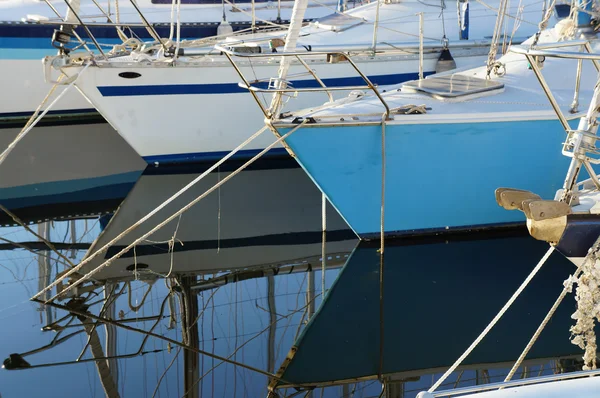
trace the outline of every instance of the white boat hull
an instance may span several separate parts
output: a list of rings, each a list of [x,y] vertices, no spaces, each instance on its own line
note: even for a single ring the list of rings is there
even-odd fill
[[[597,397],[600,386],[600,377],[586,377],[582,376],[578,379],[566,380],[551,380],[559,378],[556,375],[549,377],[545,377],[537,378],[539,384],[511,387],[509,386],[505,387],[500,383],[494,385],[501,389],[490,391],[469,394],[468,397],[479,398],[560,398],[571,397],[588,398]],[[417,398],[433,398],[434,394],[422,392],[417,395]],[[523,384],[528,383],[535,382],[535,379],[525,379],[521,381]],[[450,396],[451,394],[445,395],[441,392],[436,392],[436,396]],[[569,377],[568,373],[565,378]],[[486,385],[481,388],[485,389]],[[456,393],[456,391],[451,392]]]
[[[88,68],[77,82],[77,86],[133,148],[136,152],[150,163],[162,163],[221,158],[226,153],[236,147],[264,125],[264,117],[259,107],[250,94],[235,85],[241,80],[234,68],[221,58],[214,66],[208,60],[200,66],[178,67],[145,67],[138,64],[114,64],[110,67]],[[354,59],[363,73],[380,81],[397,82],[416,78],[419,69],[417,56],[398,55],[380,58],[364,57]],[[310,63],[322,80],[339,85],[366,85],[349,64],[330,64],[319,58]],[[241,67],[245,75],[266,78],[277,75],[279,57],[274,57],[264,62]],[[297,109],[320,105],[329,100],[325,93],[303,93],[289,100],[284,109]],[[453,53],[458,67],[476,64],[485,60],[486,48],[475,48]],[[274,141],[273,135],[267,132],[242,149],[245,155],[254,154]],[[428,74],[434,72],[437,56],[425,58],[424,69]],[[122,72],[138,72],[141,76],[135,79],[124,79],[118,75]],[[306,72],[303,67],[295,65],[291,68],[290,75]],[[271,97],[259,93],[258,96],[267,107]],[[311,78],[304,75],[296,84],[309,84]],[[78,73],[79,67],[64,68],[70,74]],[[282,147],[277,145],[275,153],[283,153]]]
[[[8,0],[0,2],[0,73],[3,77],[3,92],[14,94],[0,96],[0,118],[32,114],[53,85],[45,82],[40,61],[43,57],[57,54],[57,50],[51,46],[51,37],[53,29],[58,29],[58,25],[42,25],[37,23],[37,19],[45,20],[56,17],[48,5],[37,0]],[[195,39],[215,35],[225,12],[227,21],[233,24],[234,30],[247,27],[252,21],[252,7],[250,3],[237,3],[237,9],[222,6],[220,2],[213,4],[182,4],[180,15],[182,26],[181,39]],[[170,32],[171,4],[154,4],[149,0],[138,0],[137,4],[149,22],[154,24],[161,37],[168,37]],[[279,13],[282,21],[287,21],[291,15],[293,2],[282,0],[279,12],[277,5],[270,2],[258,3],[255,7],[256,21],[276,21]],[[94,109],[73,90],[62,98],[52,109],[63,113],[71,113]],[[90,26],[91,30],[106,51],[110,51],[110,45],[121,44],[114,27],[106,26]],[[92,1],[82,1],[79,14],[83,21],[93,23],[106,22],[106,18],[98,19],[100,12]],[[124,23],[141,24],[141,18],[128,0],[120,5],[119,22]],[[336,3],[329,0],[323,2],[330,7],[312,6],[308,8],[305,18],[310,19],[318,18],[331,13],[331,9]],[[144,41],[153,41],[150,35],[143,27],[135,30],[137,37]],[[112,19],[116,20],[115,10],[113,2],[97,1],[106,10],[112,10]],[[86,39],[91,49],[96,50],[82,28],[76,29],[82,38]],[[65,3],[55,5],[60,13],[66,13],[67,7]]]

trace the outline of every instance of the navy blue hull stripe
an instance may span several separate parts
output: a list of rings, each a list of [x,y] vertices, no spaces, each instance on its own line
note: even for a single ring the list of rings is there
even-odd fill
[[[132,96],[184,95],[203,94],[222,94],[243,93],[248,91],[240,87],[235,83],[222,83],[220,84],[185,84],[163,85],[118,86],[98,86],[98,89],[103,96],[108,97]],[[391,85],[418,78],[418,73],[403,73],[399,74],[392,74],[373,76],[368,77],[374,83],[380,85]],[[359,77],[345,77],[341,78],[334,78],[322,79],[326,86],[331,87],[365,85],[364,81]],[[312,88],[319,87],[318,81],[310,80],[292,81],[293,88]],[[429,72],[424,75],[429,75],[434,72]]]
[[[55,110],[51,110],[47,112],[47,116],[76,116],[85,115],[83,116],[92,115],[98,115],[96,108],[84,108],[82,109],[77,109]],[[15,118],[22,118],[31,117],[33,112],[26,111],[28,112],[8,112],[0,113],[0,119]]]
[[[163,155],[147,156],[142,158],[149,164],[173,164],[184,163],[207,162],[217,161],[221,159],[230,152],[228,151],[221,151],[217,152],[210,152],[188,153]],[[257,149],[255,150],[241,150],[231,157],[232,160],[248,160],[260,152],[261,150]],[[266,153],[264,157],[268,158],[277,157],[288,157],[287,151],[283,148],[273,148]]]
[[[316,244],[322,241],[322,231],[308,231],[306,232],[296,232],[239,238],[235,238],[216,240],[192,241],[185,241],[183,245],[178,245],[172,250],[175,252],[184,252],[213,249],[222,248],[220,249],[256,246],[278,246],[299,245]],[[169,252],[168,244],[156,244],[141,245],[137,245],[135,253],[131,250],[123,255],[122,258],[131,258],[135,255],[140,256],[155,255],[164,254]],[[352,231],[348,230],[336,230],[327,232],[327,237],[328,241],[333,242],[355,239],[356,237]],[[125,246],[114,245],[110,247],[106,253],[105,258],[110,258],[122,250]]]
[[[567,216],[567,226],[557,246],[558,251],[568,257],[585,257],[589,250],[600,235],[600,215],[584,214],[576,214]]]

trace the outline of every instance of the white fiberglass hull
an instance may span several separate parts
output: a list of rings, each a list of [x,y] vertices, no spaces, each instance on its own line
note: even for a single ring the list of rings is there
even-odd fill
[[[201,66],[171,67],[146,67],[134,64],[114,64],[110,67],[88,68],[77,82],[77,86],[130,145],[149,163],[162,162],[194,161],[206,159],[217,159],[240,144],[264,125],[264,116],[251,95],[236,85],[241,79],[232,67],[221,59],[214,67],[208,59]],[[398,55],[380,58],[362,57],[355,60],[362,72],[374,80],[389,84],[416,78],[418,73],[418,61],[414,55]],[[366,85],[349,64],[328,64],[317,58],[311,65],[327,85]],[[265,78],[277,75],[279,57],[273,57],[264,62],[241,67],[246,76]],[[326,93],[302,93],[296,98],[291,98],[283,109],[296,109],[320,105],[328,100]],[[486,48],[475,48],[453,52],[458,67],[476,64],[484,61]],[[274,141],[273,135],[266,132],[248,145],[242,153],[248,155],[256,153]],[[425,58],[424,69],[428,74],[434,72],[437,56]],[[141,75],[133,80],[118,76],[123,72],[135,72]],[[315,82],[304,74],[295,86]],[[258,93],[258,97],[267,107],[271,97]],[[291,68],[290,75],[302,73],[304,69],[296,65]],[[76,73],[80,68],[66,68],[67,73]],[[278,145],[273,153],[282,153],[283,149]]]
[[[596,376],[595,372],[589,372],[589,376],[585,377],[585,372],[577,372],[578,378],[569,380],[570,374],[541,377],[529,379],[525,379],[518,381],[522,384],[533,384],[513,387],[510,382],[506,383],[498,383],[491,385],[497,388],[491,391],[479,392],[472,393],[467,396],[477,398],[536,398],[540,397],[547,398],[559,398],[570,397],[591,398],[597,396],[600,385],[600,378]],[[417,398],[433,398],[435,394],[422,392],[417,395]],[[436,392],[436,396],[443,397],[457,394],[460,390],[444,395],[444,392]],[[476,388],[464,388],[465,393],[474,391]],[[480,390],[491,389],[490,386],[480,386]],[[567,380],[559,380],[561,375]]]
[[[220,158],[264,125],[263,115],[250,94],[238,86],[241,79],[229,62],[217,49],[186,47],[184,55],[175,60],[162,57],[161,53],[133,53],[106,61],[99,58],[79,79],[76,84],[89,100],[137,152],[149,162],[173,162]],[[423,32],[424,48],[422,70],[426,76],[436,71],[442,45],[446,40],[458,68],[481,66],[487,57],[496,17],[493,7],[500,3],[493,1],[489,7],[476,3],[470,4],[468,19],[459,21],[454,3],[444,12],[437,6],[418,1],[407,0],[402,2],[364,5],[341,15],[330,16],[302,28],[297,46],[298,51],[315,52],[349,52],[361,71],[374,83],[380,86],[390,85],[417,78],[420,69],[419,32]],[[266,88],[270,79],[277,76],[281,57],[271,51],[278,46],[269,39],[285,40],[284,33],[274,33],[232,37],[221,44],[243,50],[240,46],[260,46],[261,58],[235,58],[247,80],[263,80],[258,86]],[[367,86],[348,62],[328,63],[324,54],[304,57],[309,66],[328,87],[353,86]],[[523,2],[523,7],[513,7],[507,12],[525,19],[517,31],[511,26],[511,38],[516,42],[536,32],[538,26],[528,21],[539,16],[537,2]],[[298,109],[321,105],[329,99],[325,93],[302,93],[284,105],[283,110]],[[290,68],[287,78],[295,88],[320,87],[305,68],[296,64]],[[244,155],[252,154],[272,143],[274,139],[267,133],[245,148]],[[377,53],[372,50],[374,23],[378,18]],[[71,77],[82,69],[74,64],[61,69]],[[271,102],[270,94],[258,93],[257,97],[267,106]],[[416,13],[423,13],[422,25]],[[349,93],[339,91],[337,98]],[[467,31],[459,27],[468,25]],[[279,146],[275,152],[283,152]]]
[[[0,74],[7,77],[2,84],[4,92],[12,94],[0,96],[0,119],[19,117],[29,117],[48,95],[53,85],[45,82],[42,65],[40,59],[4,59],[0,57]],[[61,97],[51,109],[49,114],[71,114],[96,113],[95,109],[75,88],[71,88]],[[42,110],[47,108],[50,103],[64,90],[66,86],[59,86],[47,100]]]
[[[32,0],[8,0],[0,2],[0,74],[4,77],[2,83],[3,92],[12,94],[0,96],[0,119],[17,115],[27,115],[33,113],[53,85],[44,81],[41,62],[43,57],[57,54],[57,49],[51,46],[51,39],[54,29],[59,29],[58,25],[37,23],[57,18],[48,5],[43,2]],[[252,20],[252,8],[250,3],[238,3],[235,9],[230,6],[223,9],[223,5],[219,2],[214,4],[182,4],[180,14],[182,26],[180,32],[181,39],[196,39],[216,35],[225,11],[227,21],[231,23],[233,30],[248,29]],[[137,4],[148,21],[153,24],[156,32],[164,39],[170,36],[171,3],[155,4],[148,0],[138,0]],[[290,18],[293,2],[282,0],[280,8],[271,2],[257,3],[255,7],[255,20],[259,25],[264,21],[276,21],[279,14],[282,24]],[[74,91],[67,94],[53,107],[53,111],[64,113],[78,113],[94,109]],[[90,26],[91,32],[102,46],[104,51],[109,51],[112,45],[123,43],[113,26]],[[86,23],[105,23],[107,18],[98,18],[101,13],[93,2],[84,0],[81,4],[79,15]],[[140,15],[127,0],[120,5],[118,19],[122,23],[141,24]],[[310,6],[304,18],[309,19],[318,18],[331,13],[331,7]],[[143,26],[133,28],[136,37],[143,41],[152,41],[150,34]],[[104,1],[97,1],[115,22],[117,19],[116,10]],[[97,51],[85,31],[80,27],[75,30],[85,39],[92,50]],[[64,16],[68,6],[62,2],[56,2],[55,7]],[[334,7],[335,2],[325,1],[324,3]],[[74,47],[80,43],[76,42],[67,46]]]

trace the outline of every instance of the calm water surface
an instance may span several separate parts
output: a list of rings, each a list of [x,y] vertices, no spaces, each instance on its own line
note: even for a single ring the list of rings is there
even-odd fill
[[[112,243],[106,252],[88,258],[197,175],[196,171],[144,174],[114,215],[34,223],[28,226],[37,236],[20,225],[0,228],[0,356],[18,355],[0,373],[1,397],[73,396],[110,397],[267,397],[269,383],[280,396],[379,397],[383,390],[378,375],[392,382],[382,396],[411,397],[431,386],[481,332],[547,250],[546,244],[533,240],[522,231],[501,234],[387,242],[383,264],[376,244],[358,243],[334,210],[327,208],[327,237],[323,249],[321,227],[321,195],[299,169],[253,170],[241,174],[198,205],[147,237],[110,264],[104,264],[227,173],[217,173],[123,238]],[[573,266],[555,253],[514,305],[443,388],[501,381],[551,306]],[[575,309],[571,296],[563,303],[515,378],[577,370],[581,350],[569,342],[570,315]],[[64,279],[62,295],[50,302],[62,306],[76,304],[77,315],[59,307],[32,302],[30,298],[86,258],[86,263],[74,277]],[[116,323],[112,326],[83,315],[87,313]],[[47,300],[58,294],[55,287],[40,297]],[[325,275],[322,271],[321,250],[327,250]],[[79,277],[86,279],[76,288],[67,287]],[[57,250],[49,250],[39,236],[54,244]],[[183,349],[179,344],[190,346],[201,354]]]

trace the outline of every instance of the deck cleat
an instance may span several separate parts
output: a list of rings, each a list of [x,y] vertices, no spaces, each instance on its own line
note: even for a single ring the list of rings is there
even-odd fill
[[[510,210],[523,210],[522,202],[528,200],[539,200],[542,198],[540,196],[529,191],[511,188],[498,188],[495,192],[496,201],[499,205],[505,209]]]
[[[531,236],[536,239],[552,243],[557,243],[561,238],[567,226],[567,216],[572,213],[571,207],[566,203],[553,200],[539,200],[531,199],[522,202],[522,209],[527,218],[527,227]]]
[[[526,200],[521,203],[522,209],[528,219],[531,219],[537,221],[541,221],[566,216],[572,213],[571,207],[567,203],[553,200],[549,200],[529,199],[531,200]]]

